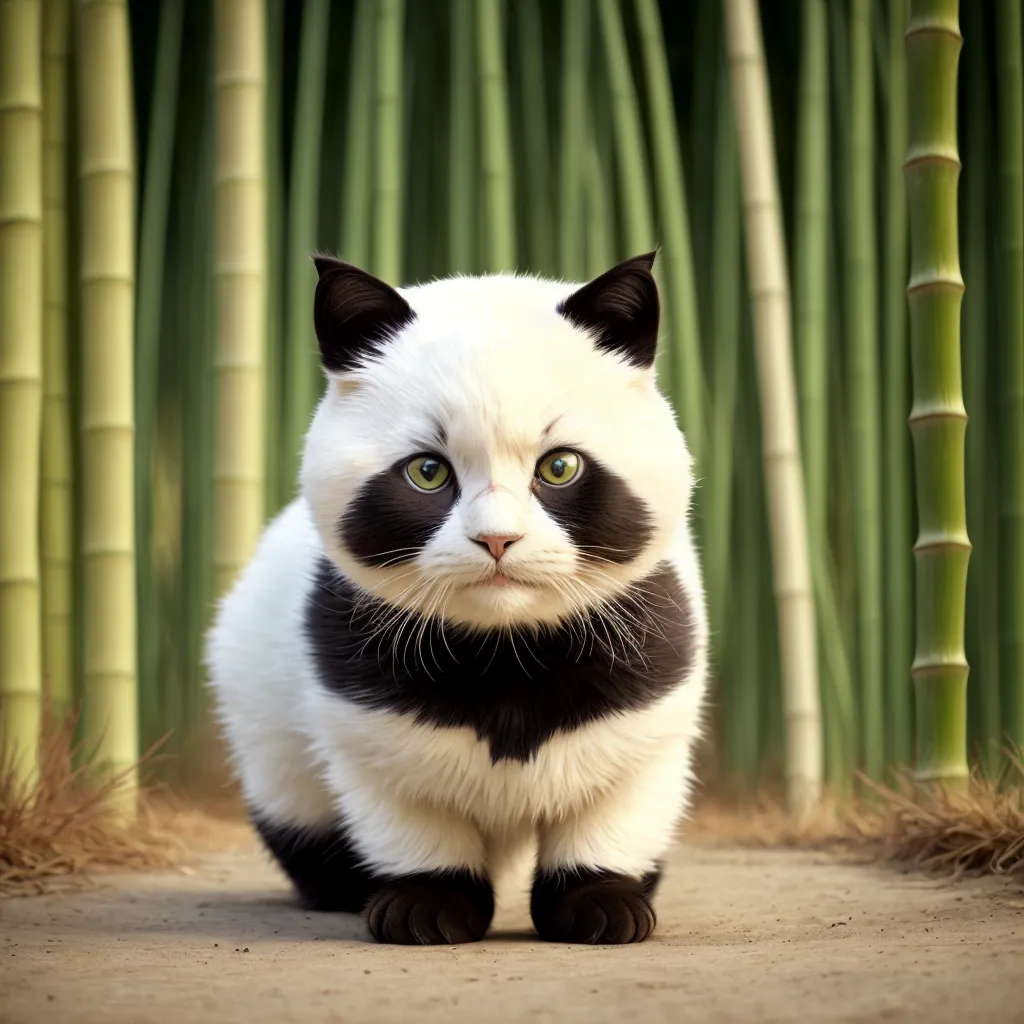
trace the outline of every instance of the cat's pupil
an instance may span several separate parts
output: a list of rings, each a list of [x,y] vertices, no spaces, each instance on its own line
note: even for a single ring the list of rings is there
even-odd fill
[[[561,478],[566,471],[567,467],[566,459],[558,458],[551,463],[551,470],[554,476]]]
[[[421,465],[420,472],[423,478],[428,482],[433,482],[439,471],[440,467],[439,461],[431,460],[424,460]]]

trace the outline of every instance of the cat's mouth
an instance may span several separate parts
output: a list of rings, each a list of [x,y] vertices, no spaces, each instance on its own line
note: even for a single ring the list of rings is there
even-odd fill
[[[518,586],[523,587],[533,587],[537,584],[511,576],[499,570],[495,572],[485,579],[477,582],[471,585],[491,589],[498,589]]]

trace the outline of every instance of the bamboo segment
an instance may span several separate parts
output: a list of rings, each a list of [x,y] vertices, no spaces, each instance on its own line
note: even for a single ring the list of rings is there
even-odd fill
[[[377,67],[375,104],[376,156],[374,179],[373,274],[397,287],[403,283],[402,220],[402,63],[405,7],[404,0],[377,0]]]
[[[170,206],[184,12],[184,0],[167,0],[161,5],[153,93],[151,105],[141,212],[136,325],[135,398],[136,439],[135,466],[136,535],[140,557],[137,564],[139,639],[139,694],[143,735],[156,737],[161,734],[159,715],[159,605],[157,600],[153,536],[154,451],[158,400],[161,328],[164,314],[164,274],[168,237],[168,214]]]
[[[1024,138],[1024,100],[1022,96],[1022,25],[1021,0],[998,0],[996,7],[997,64],[999,124],[1000,228],[1002,278],[1000,294],[1001,316],[1000,473],[999,517],[1000,531],[1000,590],[999,594],[1001,699],[1003,727],[1010,741],[1024,751]]]
[[[524,152],[526,173],[525,178],[529,232],[529,267],[532,272],[548,276],[556,273],[553,251],[554,234],[551,230],[551,161],[543,46],[543,30],[539,0],[519,0],[514,7],[519,29],[519,59],[521,66],[522,145]],[[609,198],[605,195],[602,202],[609,204]]]
[[[471,273],[476,267],[475,225],[478,206],[476,167],[476,90],[474,86],[473,40],[474,36],[474,15],[473,0],[451,0],[451,51],[449,161],[448,225],[450,273]]]
[[[611,198],[606,174],[596,144],[591,136],[585,154],[585,199],[587,256],[586,273],[588,278],[594,278],[605,272],[615,261],[613,236],[610,222]]]
[[[652,249],[656,241],[646,164],[642,125],[637,94],[631,71],[624,29],[618,0],[598,0],[598,11],[612,97],[612,117],[615,133],[625,240],[630,253],[641,253]]]
[[[372,205],[366,201],[370,194],[373,165],[373,125],[374,51],[377,37],[376,0],[358,0],[355,11],[351,48],[344,183],[341,217],[341,254],[344,259],[360,267],[368,267],[370,263]]]
[[[726,41],[731,67],[743,187],[749,284],[755,312],[756,358],[761,400],[762,438],[779,634],[786,727],[786,780],[789,805],[798,817],[809,813],[820,799],[822,760],[821,720],[817,676],[816,627],[808,549],[806,511],[790,339],[790,306],[767,79],[756,0],[725,0]]]
[[[516,251],[510,132],[509,127],[508,100],[499,0],[476,0],[477,47],[482,139],[482,162],[488,246],[486,265],[493,272],[514,270],[516,262]]]
[[[904,34],[906,26],[906,0],[891,0],[889,7],[888,115],[885,165],[884,358],[882,375],[884,406],[884,547],[886,647],[885,692],[889,763],[906,766],[912,760],[912,738],[909,669],[912,658],[912,607],[910,542],[910,457],[907,432],[909,359],[906,329],[907,229],[906,189],[902,167],[907,145],[907,90]]]
[[[880,438],[875,210],[874,86],[871,17],[872,0],[850,0],[850,135],[846,245],[846,329],[850,399],[854,529],[857,585],[858,664],[861,696],[861,749],[864,771],[872,778],[880,778],[884,768],[885,736],[883,674],[884,668],[882,588]]]
[[[558,257],[562,278],[573,281],[583,281],[586,265],[583,202],[584,158],[588,111],[588,76],[591,2],[587,0],[563,0],[561,110],[560,130],[559,235]]]
[[[909,421],[914,444],[919,531],[915,547],[917,608],[916,652],[912,670],[916,693],[917,771],[920,779],[961,785],[967,778],[966,739],[966,687],[968,671],[963,645],[965,592],[970,546],[966,528],[964,481],[964,446],[966,419],[962,398],[960,355],[960,314],[963,290],[958,251],[957,194],[960,165],[957,148],[957,68],[962,41],[958,21],[958,0],[912,0],[906,38],[908,82],[920,83],[909,91],[907,160],[905,166],[911,234],[911,265],[908,289],[914,403]]]
[[[988,402],[988,382],[995,362],[988,338],[997,336],[990,304],[992,272],[988,249],[988,208],[995,152],[991,121],[993,101],[986,68],[984,10],[976,3],[965,8],[963,71],[967,82],[966,152],[971,154],[963,169],[961,195],[964,199],[963,272],[966,287],[963,308],[964,399],[969,419],[966,434],[967,529],[973,545],[967,583],[967,657],[972,670],[968,694],[970,736],[979,749],[981,768],[989,778],[995,778],[1002,760],[1003,735],[1000,713],[998,593],[998,522],[986,529],[985,524],[997,509],[998,488],[990,485],[997,477],[998,445],[993,445],[996,417]]]
[[[266,50],[264,6],[261,0],[217,0],[215,11],[214,95],[217,114],[216,158],[214,171],[216,230],[214,275],[217,317],[217,422],[214,459],[214,586],[216,595],[225,593],[254,550],[263,518],[263,414],[266,298],[265,265],[266,224],[265,167],[265,70]]]
[[[294,483],[298,470],[298,457],[322,381],[318,348],[312,322],[313,296],[316,284],[316,272],[310,254],[317,247],[317,227],[321,146],[330,10],[330,0],[306,0],[302,14],[302,33],[299,48],[299,70],[288,206],[288,288],[283,370],[286,383],[284,398],[283,441],[290,478]]]
[[[68,359],[68,247],[67,235],[68,147],[68,86],[70,39],[70,0],[44,0],[42,7],[43,76],[42,81],[43,112],[44,350],[42,444],[40,510],[40,552],[42,572],[42,648],[47,710],[53,723],[64,723],[74,701],[73,670],[73,458]]]
[[[688,446],[699,468],[705,451],[704,373],[702,363],[697,297],[683,167],[670,77],[657,0],[635,0],[638,18],[652,128],[651,136],[656,187],[663,235],[661,274],[670,294],[671,333],[673,380],[672,392],[676,397]]]
[[[31,784],[36,777],[42,694],[39,540],[39,445],[42,425],[43,315],[43,140],[41,44],[41,8],[38,0],[1,0],[0,5],[0,741],[5,762],[20,783]]]
[[[828,453],[828,355],[829,329],[828,261],[830,172],[829,159],[828,19],[825,0],[803,0],[802,61],[799,77],[799,107],[797,140],[796,221],[794,267],[794,298],[801,406],[802,446],[808,514],[808,528],[814,560],[822,558],[827,541]]]
[[[129,814],[133,809],[138,777],[132,768],[138,756],[136,670],[136,590],[134,516],[134,436],[133,353],[134,345],[135,171],[130,44],[127,4],[122,0],[78,0],[78,87],[82,221],[81,238],[81,390],[83,618],[83,741],[97,768],[125,777],[115,804]]]

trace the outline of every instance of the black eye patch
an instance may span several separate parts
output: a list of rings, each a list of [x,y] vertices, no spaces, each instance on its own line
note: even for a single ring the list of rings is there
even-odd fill
[[[548,513],[568,534],[583,556],[593,560],[624,564],[636,558],[650,541],[653,534],[653,517],[647,504],[633,492],[626,481],[592,457],[584,454],[585,468],[578,481],[567,487],[545,487],[542,482],[536,484],[534,490],[538,499]]]
[[[369,479],[361,487],[340,519],[338,530],[341,541],[356,558],[365,565],[377,567],[396,565],[413,560],[442,526],[459,496],[458,484],[453,474],[442,489],[431,491],[419,490],[406,479],[407,457]]]

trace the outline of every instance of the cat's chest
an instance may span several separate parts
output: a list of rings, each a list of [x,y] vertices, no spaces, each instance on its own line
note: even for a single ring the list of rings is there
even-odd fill
[[[383,792],[415,802],[449,807],[477,821],[482,827],[499,829],[510,822],[558,817],[616,785],[647,763],[654,745],[673,742],[679,733],[680,710],[674,697],[641,711],[615,714],[570,731],[558,731],[540,744],[528,759],[493,758],[490,744],[468,727],[441,727],[416,721],[412,716],[361,707],[323,692],[312,704],[310,723],[320,754],[346,776],[349,784],[379,788]]]

